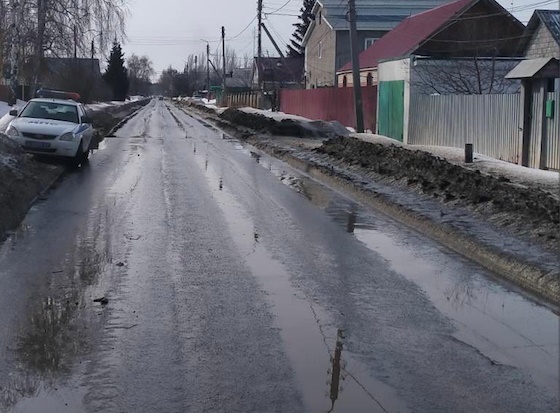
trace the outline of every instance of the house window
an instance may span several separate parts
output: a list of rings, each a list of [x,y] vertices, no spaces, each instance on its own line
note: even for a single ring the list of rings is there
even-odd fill
[[[374,43],[379,39],[377,38],[366,38],[364,42],[364,50],[369,48]]]
[[[319,11],[318,19],[320,26],[322,23],[322,13],[323,12]]]
[[[373,77],[371,72],[368,72],[366,80],[366,85],[368,86],[372,86],[373,84]]]
[[[319,42],[318,47],[318,58],[320,59],[322,58],[323,46],[322,42]]]
[[[347,87],[347,76],[345,75],[343,76],[342,87],[345,88]]]

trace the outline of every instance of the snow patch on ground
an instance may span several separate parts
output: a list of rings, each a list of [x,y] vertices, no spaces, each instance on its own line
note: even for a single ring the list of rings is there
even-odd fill
[[[367,142],[376,144],[387,145],[404,146],[402,143],[391,138],[381,135],[374,134],[368,133],[352,133],[350,136],[361,140]],[[349,130],[352,128],[348,128]]]
[[[259,114],[278,121],[287,120],[291,120],[298,121],[306,123],[307,122],[312,122],[313,120],[303,117],[296,115],[287,114],[282,112],[273,112],[269,110],[261,110],[249,107],[244,107],[242,108],[238,108],[238,110],[247,113]]]

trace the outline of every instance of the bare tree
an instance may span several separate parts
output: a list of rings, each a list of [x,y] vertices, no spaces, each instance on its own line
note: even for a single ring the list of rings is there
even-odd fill
[[[19,74],[28,78],[35,88],[39,80],[42,60],[45,56],[54,57],[73,57],[90,56],[92,40],[96,42],[98,49],[105,53],[114,39],[124,37],[124,31],[128,0],[19,0],[15,2],[0,0],[0,35],[2,64],[6,63],[5,56],[9,56],[9,48],[14,47],[17,52],[17,66],[21,69]],[[13,13],[22,17],[14,28],[11,24]],[[15,4],[16,10],[12,9]]]
[[[127,59],[126,64],[128,71],[128,76],[130,83],[130,94],[145,94],[149,93],[149,88],[151,84],[151,80],[155,73],[152,62],[146,55],[140,56],[133,54]]]
[[[418,93],[425,94],[437,94],[441,95],[452,94],[488,94],[511,93],[517,92],[519,88],[518,82],[506,79],[505,75],[519,62],[511,59],[501,59],[493,57],[484,58],[480,57],[472,57],[470,58],[444,59],[416,58],[412,66],[412,74],[413,78],[411,82]]]

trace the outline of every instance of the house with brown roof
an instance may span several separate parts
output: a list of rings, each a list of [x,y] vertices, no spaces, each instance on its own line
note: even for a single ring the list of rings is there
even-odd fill
[[[351,56],[350,51],[349,24],[347,17],[348,8],[346,1],[334,0],[317,0],[312,10],[313,19],[303,39],[302,43],[305,49],[305,80],[306,88],[331,87],[336,84],[336,72],[349,61]],[[356,2],[358,46],[360,52],[368,48],[410,15],[424,11],[453,0],[360,0]]]
[[[435,94],[475,94],[516,92],[519,88],[519,82],[506,80],[505,76],[519,61],[524,53],[519,43],[524,36],[525,26],[494,0],[458,0],[409,17],[359,56],[361,84],[378,84],[378,105],[377,128],[378,133],[407,142],[410,97],[412,93]],[[347,63],[337,74],[338,87],[352,86],[351,64]]]

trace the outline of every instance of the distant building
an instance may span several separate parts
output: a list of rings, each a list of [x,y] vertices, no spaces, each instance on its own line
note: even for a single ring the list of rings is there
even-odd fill
[[[285,88],[301,88],[303,83],[303,75],[304,59],[299,57],[295,58],[265,57],[254,59],[252,86],[254,89],[273,90]]]

